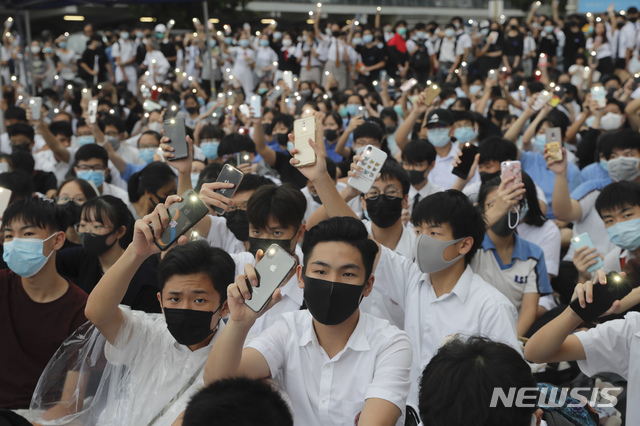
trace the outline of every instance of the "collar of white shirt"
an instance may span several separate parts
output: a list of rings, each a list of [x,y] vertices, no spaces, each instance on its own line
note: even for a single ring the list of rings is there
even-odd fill
[[[366,315],[360,312],[360,316],[356,327],[349,338],[347,343],[334,359],[337,359],[345,350],[350,349],[357,351],[366,351],[371,349],[365,332],[366,320]],[[299,342],[299,346],[305,346],[311,344],[315,346],[320,346],[313,324],[313,317],[309,314],[307,318],[308,323],[305,326],[305,331],[301,336]]]
[[[457,296],[461,303],[465,303],[467,296],[469,293],[474,273],[468,264],[463,273],[458,280],[450,294],[453,294]],[[449,296],[449,294],[438,297],[435,301],[440,300]],[[429,283],[434,291],[433,286],[429,277]]]

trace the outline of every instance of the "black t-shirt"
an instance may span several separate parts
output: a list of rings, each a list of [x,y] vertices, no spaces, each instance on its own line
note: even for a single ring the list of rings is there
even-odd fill
[[[82,246],[72,248],[61,250],[57,253],[56,266],[59,274],[73,281],[85,292],[89,295],[104,274],[98,258],[87,253]],[[139,310],[151,313],[161,313],[160,306],[156,296],[159,290],[157,280],[157,270],[152,258],[148,258],[140,267],[132,279],[121,303],[130,307],[135,310]]]
[[[172,58],[177,56],[177,52],[175,47],[173,43],[160,43],[160,50],[164,55],[167,59]],[[176,60],[169,60],[169,64],[170,63],[172,67],[175,67]]]
[[[107,81],[108,77],[106,65],[108,60],[103,50],[94,50],[87,48],[84,52],[80,60],[81,63],[85,63],[89,69],[94,70],[94,63],[96,56],[98,59],[99,71],[98,78],[98,82]],[[93,76],[89,75],[83,68],[79,66],[79,73],[82,78],[88,81],[93,79]]]
[[[554,34],[549,34],[539,38],[538,43],[538,48],[537,52],[539,56],[542,53],[546,54],[550,58],[557,56],[557,47],[558,43],[556,38]]]
[[[280,152],[275,152],[276,156],[276,161],[274,167],[275,170],[277,170],[283,183],[289,183],[295,186],[300,189],[306,186],[307,180],[305,176],[295,167],[291,165],[289,161],[292,157],[290,155]]]
[[[385,60],[385,56],[383,51],[374,45],[370,49],[366,45],[362,45],[357,47],[357,52],[361,55],[362,61],[366,66],[372,66],[377,64]]]
[[[516,36],[512,37],[505,35],[503,46],[503,55],[510,56],[522,56],[523,52],[524,38],[519,32]]]
[[[57,179],[54,173],[37,170],[33,174],[32,179],[34,186],[35,191],[44,194],[48,191],[53,189],[57,189]]]
[[[569,29],[565,28],[564,30],[565,38],[565,44],[563,49],[565,61],[569,58],[575,58],[578,54],[580,48],[584,49],[586,46],[586,41],[583,33],[580,30],[576,33],[571,32]]]

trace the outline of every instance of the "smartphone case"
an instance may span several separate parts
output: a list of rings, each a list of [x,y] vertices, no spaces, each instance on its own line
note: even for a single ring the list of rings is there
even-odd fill
[[[417,84],[417,80],[415,78],[411,78],[403,83],[400,87],[401,92],[405,92],[409,90]]]
[[[356,189],[362,193],[367,193],[371,188],[379,172],[387,158],[387,154],[383,151],[371,145],[367,145],[363,151],[362,158],[358,163],[358,164],[363,170],[359,177],[349,177],[348,182],[347,180],[348,185]]]
[[[595,248],[595,247],[591,239],[589,234],[585,232],[571,239],[571,243],[576,250],[582,247]],[[603,262],[602,258],[598,257],[597,259],[597,263],[588,268],[586,271],[592,273],[603,267]]]
[[[285,84],[290,88],[288,89],[293,90],[294,86],[293,75],[291,71],[283,71],[283,77],[282,77],[285,82]]]
[[[436,85],[431,85],[433,86],[428,87],[426,93],[425,101],[425,105],[430,106],[434,101],[440,94],[441,93],[441,89],[440,87]]]
[[[315,164],[316,160],[316,156],[315,152],[309,143],[309,139],[315,141],[316,126],[315,117],[300,118],[294,122],[295,148],[299,151],[293,156],[301,162],[295,166],[297,167],[301,167]]]
[[[164,122],[164,135],[170,139],[170,144],[174,149],[173,153],[174,157],[169,159],[169,161],[175,161],[189,157],[188,146],[186,139],[186,131],[184,118],[175,117]]]
[[[263,258],[255,265],[255,269],[258,279],[258,287],[253,287],[247,282],[251,295],[251,299],[245,299],[245,303],[249,308],[258,313],[263,310],[270,300],[273,294],[280,286],[284,284],[286,279],[295,267],[297,263],[296,259],[276,244],[272,244],[266,251]]]
[[[250,104],[252,113],[254,118],[261,118],[261,116],[262,110],[261,112],[262,101],[261,97],[258,95],[252,95],[251,98]]]
[[[501,180],[505,180],[515,176],[515,180],[505,187],[505,189],[511,187],[509,186],[516,185],[522,183],[521,166],[520,161],[505,161],[501,163]],[[522,195],[516,198],[520,200],[524,197]]]
[[[616,272],[607,274],[607,284],[603,285],[599,283],[593,284],[593,298],[591,303],[587,303],[585,308],[581,307],[577,298],[573,300],[570,304],[571,309],[585,322],[591,322],[607,311],[616,300],[620,300],[626,296],[632,289],[631,285],[622,277]]]
[[[562,149],[561,128],[553,128],[547,129],[545,133],[547,149],[553,161],[562,161],[563,156],[562,153]]]
[[[232,198],[236,191],[238,186],[243,178],[243,173],[239,170],[227,163],[223,168],[216,181],[217,182],[229,183],[233,183],[235,187],[229,188],[225,188],[214,190],[218,193],[228,198]],[[218,215],[222,215],[226,212],[219,207],[211,206]]]
[[[461,163],[452,169],[452,173],[462,179],[466,179],[473,164],[475,157],[478,152],[478,147],[470,143],[465,143],[461,150],[462,156],[460,157]]]
[[[90,102],[89,100],[88,108],[89,124],[95,124],[97,116],[98,100],[91,100]]]
[[[32,97],[29,102],[29,105],[33,121],[34,120],[40,120],[41,116],[42,98],[40,97]]]
[[[155,239],[155,243],[158,248],[163,251],[168,249],[181,236],[198,223],[209,211],[207,207],[193,190],[187,190],[181,197],[181,201],[175,203],[169,206],[168,210],[170,219],[169,226],[163,232],[159,239]]]
[[[591,89],[591,93],[592,99],[596,100],[598,103],[598,107],[602,108],[606,107],[606,92],[604,88],[605,87],[597,86]]]

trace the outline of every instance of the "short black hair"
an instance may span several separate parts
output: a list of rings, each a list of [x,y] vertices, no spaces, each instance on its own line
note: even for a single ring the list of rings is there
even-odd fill
[[[437,152],[431,143],[423,139],[418,139],[410,141],[406,144],[404,149],[402,152],[402,161],[409,164],[417,164],[425,162],[425,161],[431,164],[436,160]]]
[[[279,186],[274,184],[263,185],[254,192],[248,201],[247,208],[247,214],[249,223],[258,229],[266,229],[268,225],[271,216],[282,226],[287,228],[291,226],[297,229],[301,226],[306,211],[307,203],[304,194],[297,188],[289,184],[284,184]]]
[[[432,426],[496,425],[529,426],[535,407],[518,407],[514,404],[506,408],[500,399],[495,407],[491,407],[493,393],[497,390],[502,390],[506,395],[512,387],[517,389],[528,388],[536,389],[536,382],[527,363],[515,349],[503,343],[495,342],[483,336],[473,336],[464,341],[456,337],[441,347],[425,368],[420,380],[419,403],[420,416],[425,424]]]
[[[26,122],[27,120],[26,113],[25,109],[19,107],[13,106],[9,106],[5,112],[5,120],[12,119],[14,119],[19,121]]]
[[[337,179],[337,166],[335,162],[331,159],[327,157],[325,157],[325,159],[327,171],[331,179],[334,181]]]
[[[24,198],[31,197],[35,190],[33,181],[28,173],[19,169],[14,169],[14,170],[0,174],[0,187],[8,189],[12,191],[10,202],[11,203]]]
[[[200,173],[198,182],[194,190],[199,193],[203,184],[208,183],[215,182],[217,179],[224,166],[222,163],[213,162],[205,166],[205,167]]]
[[[394,160],[388,161],[387,159],[380,170],[380,176],[383,180],[396,179],[401,183],[402,190],[403,196],[408,194],[409,190],[411,186],[410,180],[407,171]]]
[[[451,227],[454,239],[469,237],[473,237],[473,245],[471,249],[465,256],[465,263],[469,264],[476,252],[481,246],[486,230],[486,224],[483,216],[464,193],[454,190],[447,190],[432,194],[420,201],[414,211],[412,220],[415,225],[419,226],[423,224],[438,225],[447,224]]]
[[[353,133],[353,137],[354,141],[360,138],[365,137],[369,137],[381,142],[384,136],[384,132],[377,123],[370,122],[366,122],[356,128]]]
[[[272,129],[277,123],[281,123],[285,125],[288,129],[289,133],[293,131],[294,116],[293,116],[289,114],[282,113],[278,113],[274,115],[274,116],[271,123]]]
[[[32,126],[26,123],[17,123],[7,127],[7,132],[9,137],[20,135],[26,136],[30,141],[34,141],[35,134]]]
[[[107,167],[109,159],[108,154],[104,147],[96,144],[88,144],[82,146],[76,151],[75,160],[76,165],[81,161],[87,161],[91,159],[96,158],[102,160],[104,166]]]
[[[380,119],[389,118],[393,120],[394,122],[398,123],[398,115],[395,110],[391,107],[386,107],[381,110],[381,111],[379,115]]]
[[[131,175],[128,182],[128,192],[130,202],[137,202],[147,191],[154,194],[162,187],[176,180],[176,176],[170,166],[162,162],[151,162],[138,172]]]
[[[205,240],[200,240],[196,241],[190,241],[186,244],[172,248],[160,262],[158,268],[158,279],[159,291],[162,292],[165,284],[170,277],[177,275],[186,275],[202,273],[206,274],[213,284],[214,288],[219,295],[221,303],[227,300],[227,286],[233,282],[235,278],[235,263],[229,254],[222,249],[210,246]]]
[[[63,121],[57,121],[50,124],[49,129],[53,135],[63,134],[65,136],[70,138],[73,134],[72,126],[69,122]]]
[[[277,391],[267,382],[238,377],[214,382],[194,395],[187,406],[182,423],[185,426],[208,426],[214,423],[219,426],[293,426],[293,418],[286,403]],[[251,401],[251,409],[246,409],[246,401]]]
[[[470,112],[466,111],[452,111],[452,114],[454,123],[460,121],[466,120],[471,121],[474,125],[477,121],[474,115]]]
[[[10,204],[4,212],[2,225],[3,229],[14,221],[19,220],[26,224],[32,224],[39,228],[44,229],[48,227],[53,231],[66,231],[70,223],[70,219],[67,214],[68,213],[52,201],[37,197],[27,197]]]
[[[371,239],[364,224],[359,220],[352,217],[334,217],[321,222],[309,230],[306,234],[302,245],[302,249],[305,261],[304,270],[306,274],[306,263],[311,257],[313,250],[317,244],[325,242],[340,242],[348,244],[359,250],[365,269],[366,280],[372,273],[375,259],[378,252],[378,245]]]
[[[119,117],[110,113],[100,120],[98,124],[102,132],[104,132],[107,126],[113,126],[117,129],[119,134],[126,132],[126,125],[124,121]]]
[[[232,133],[224,137],[221,141],[218,147],[218,156],[220,157],[240,152],[245,152],[254,153],[256,150],[255,144],[251,138],[247,135],[240,134],[236,133]]]
[[[224,138],[225,134],[221,127],[214,125],[209,124],[202,127],[200,132],[199,137],[201,141],[205,139],[216,139],[221,140]]]
[[[603,188],[596,200],[595,206],[598,214],[602,217],[604,211],[609,211],[617,208],[621,209],[627,206],[640,206],[640,183],[633,181],[618,181],[610,184]]]
[[[124,201],[112,195],[103,195],[101,196],[92,198],[86,201],[82,207],[81,219],[87,222],[95,221],[105,225],[109,223],[112,225],[114,230],[124,226],[126,230],[125,234],[120,238],[119,243],[122,248],[126,249],[133,239],[134,225],[135,220]]]
[[[480,155],[479,163],[482,164],[491,161],[503,162],[504,161],[513,161],[517,159],[518,149],[515,144],[504,138],[497,136],[492,136],[482,141],[481,141],[478,147],[478,151]]]
[[[253,191],[264,185],[274,184],[273,182],[267,178],[263,176],[258,174],[251,173],[244,176],[236,191],[238,193],[249,191]]]
[[[608,132],[603,134],[598,141],[599,148],[606,159],[609,159],[614,149],[624,150],[629,149],[637,149],[640,153],[640,134],[632,129],[622,129],[616,132]]]

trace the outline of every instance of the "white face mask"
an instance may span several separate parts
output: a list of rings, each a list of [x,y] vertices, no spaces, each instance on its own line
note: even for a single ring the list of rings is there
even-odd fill
[[[291,46],[292,42],[292,40],[290,39],[284,39],[283,38],[282,43],[284,47],[288,47]]]
[[[603,116],[600,120],[600,128],[606,131],[616,130],[621,127],[623,123],[623,119],[622,115],[609,112]]]

